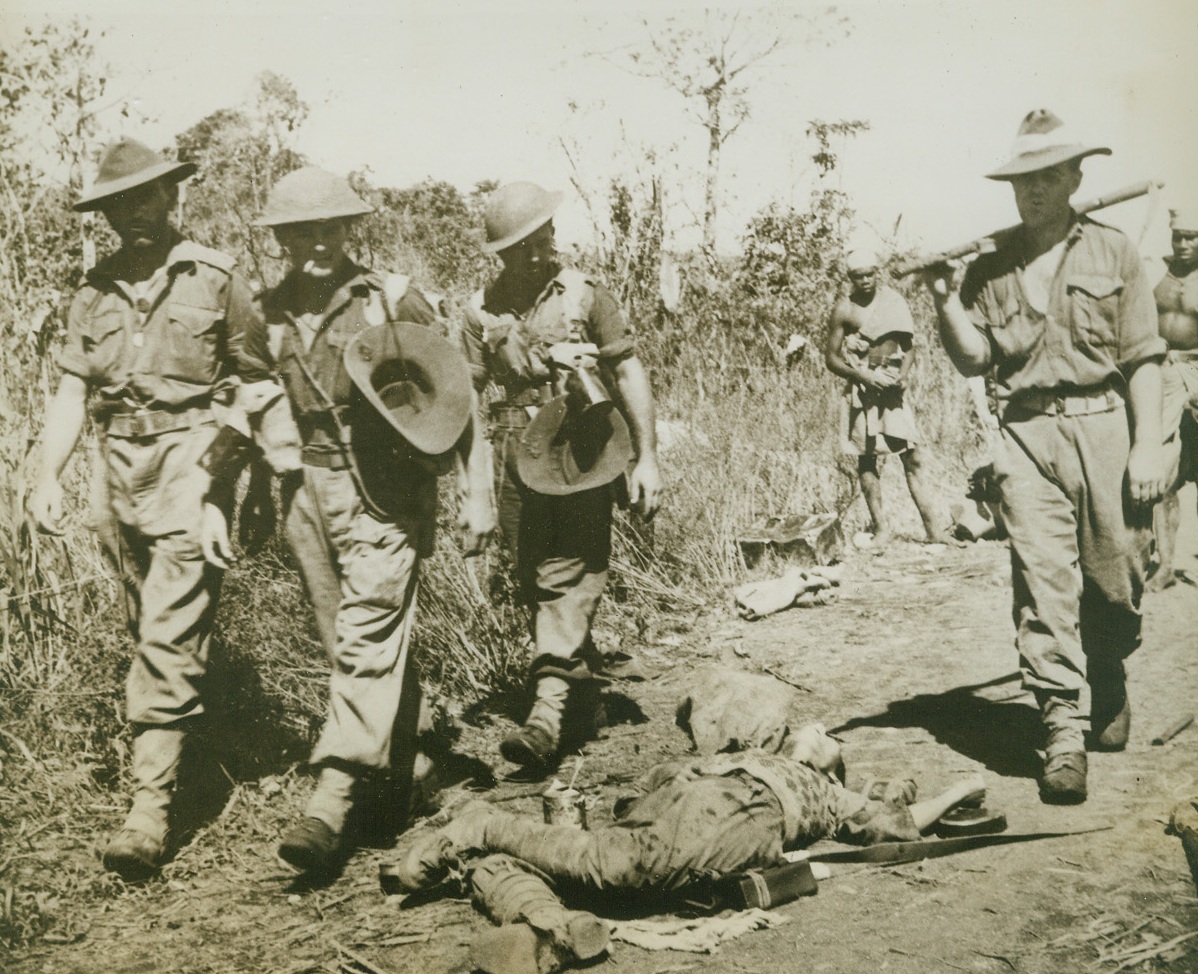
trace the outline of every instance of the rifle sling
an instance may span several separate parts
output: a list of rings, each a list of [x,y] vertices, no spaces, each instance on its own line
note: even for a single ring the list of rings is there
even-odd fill
[[[346,466],[356,487],[365,509],[375,519],[386,522],[393,519],[371,496],[362,478],[356,457],[348,440],[347,430],[340,417],[340,409],[313,375],[301,354],[295,354],[295,360],[306,380],[323,403],[336,428],[337,434],[337,443],[345,459]]]

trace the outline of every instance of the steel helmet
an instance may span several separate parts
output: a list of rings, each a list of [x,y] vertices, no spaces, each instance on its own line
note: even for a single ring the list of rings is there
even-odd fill
[[[269,193],[262,213],[253,223],[258,226],[272,226],[361,216],[373,212],[373,208],[354,193],[346,179],[316,167],[308,166],[290,172],[278,180]]]
[[[515,182],[504,185],[493,192],[488,200],[485,213],[486,242],[483,249],[488,252],[498,252],[518,243],[551,220],[563,197],[562,192],[549,192],[537,185],[529,182]]]

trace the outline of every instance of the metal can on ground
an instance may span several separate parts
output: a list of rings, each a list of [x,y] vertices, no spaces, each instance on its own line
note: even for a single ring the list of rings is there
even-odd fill
[[[568,787],[555,779],[543,794],[543,810],[545,824],[571,826],[583,829],[587,829],[585,798],[579,790]]]

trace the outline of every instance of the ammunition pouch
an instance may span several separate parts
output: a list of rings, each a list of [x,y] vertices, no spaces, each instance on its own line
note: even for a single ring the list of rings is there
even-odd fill
[[[680,889],[676,895],[685,908],[708,914],[718,913],[723,910],[768,909],[791,902],[801,896],[815,895],[818,891],[818,885],[808,861],[799,861],[762,869],[753,869],[719,875],[715,874],[699,875],[689,884]]]

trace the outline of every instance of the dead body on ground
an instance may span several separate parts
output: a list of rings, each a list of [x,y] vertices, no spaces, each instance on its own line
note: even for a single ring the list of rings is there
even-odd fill
[[[437,827],[408,832],[400,841],[388,877],[403,891],[426,891],[455,874],[461,887],[498,926],[475,939],[473,963],[492,974],[539,974],[595,957],[607,947],[607,927],[598,916],[562,905],[558,892],[588,903],[614,897],[626,907],[631,896],[643,901],[647,910],[666,913],[684,901],[689,891],[721,876],[785,863],[783,853],[826,838],[857,844],[915,840],[951,809],[963,803],[980,804],[986,792],[981,775],[969,776],[933,798],[909,804],[910,787],[875,784],[873,798],[845,788],[840,744],[817,723],[785,735],[780,748],[685,757],[655,766],[641,779],[639,795],[616,803],[616,825],[590,832],[571,825],[547,825],[479,800],[468,802]]]

